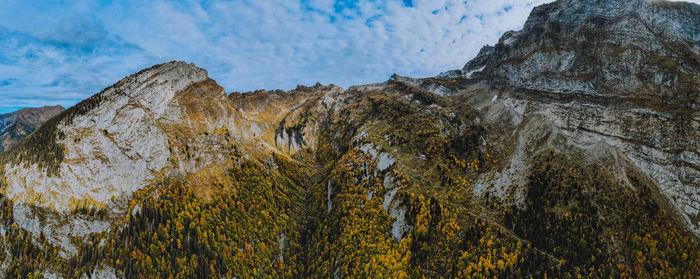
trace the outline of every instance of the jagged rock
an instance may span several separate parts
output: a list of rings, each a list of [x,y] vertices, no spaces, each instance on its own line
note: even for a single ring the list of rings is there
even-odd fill
[[[185,131],[194,137],[189,141],[205,144],[206,139],[201,134],[227,127],[229,121],[225,115],[230,111],[226,106],[226,96],[221,88],[208,78],[206,71],[181,62],[173,62],[152,67],[125,79],[97,95],[100,99],[95,103],[84,102],[68,110],[54,128],[63,136],[55,141],[63,148],[65,155],[59,163],[57,176],[40,167],[44,162],[29,164],[4,164],[4,172],[7,183],[6,191],[8,196],[18,202],[46,206],[64,212],[73,208],[79,200],[87,200],[99,204],[108,202],[112,197],[132,192],[144,186],[157,177],[196,171],[209,163],[224,160],[224,156],[205,152],[216,150],[210,146],[203,146],[198,154],[206,163],[195,164],[188,158],[178,163],[172,163],[167,159],[182,157],[176,142],[179,136],[173,133]],[[88,105],[94,106],[83,112],[78,109]],[[208,90],[199,90],[206,86]]]
[[[492,46],[487,45],[482,47],[476,57],[471,60],[463,67],[462,72],[465,75],[469,77],[473,73],[482,71],[486,64],[493,53],[495,48]]]
[[[53,119],[11,152],[3,153],[1,159],[5,193],[20,208],[35,206],[47,209],[58,218],[69,216],[64,225],[80,221],[78,217],[71,219],[70,212],[81,207],[104,207],[115,210],[109,215],[118,218],[123,214],[124,202],[135,191],[166,178],[180,178],[202,185],[210,185],[209,179],[217,179],[230,164],[231,154],[237,152],[247,157],[270,156],[271,152],[294,153],[300,149],[315,146],[320,124],[328,113],[337,110],[343,89],[334,85],[306,87],[301,86],[291,92],[277,91],[227,95],[217,83],[209,78],[206,71],[184,62],[172,62],[154,66],[124,79]],[[15,215],[16,222],[37,236],[43,231],[52,243],[62,247],[69,254],[75,251],[67,240],[69,236],[83,236],[85,231],[75,231],[54,222],[39,222],[31,212]],[[34,143],[56,146],[58,152],[35,150]],[[28,159],[27,154],[55,154],[51,159],[43,155]],[[101,224],[94,229],[106,230],[110,228]]]
[[[579,147],[589,158],[601,142],[613,147],[656,183],[663,194],[696,235],[700,235],[700,132],[700,113],[697,106],[700,96],[700,35],[700,6],[691,3],[639,0],[568,1],[562,0],[536,7],[522,30],[506,32],[493,48],[485,47],[476,58],[465,65],[465,70],[484,67],[476,77],[500,92],[496,104],[518,103],[519,110],[500,109],[496,115],[507,113],[511,119],[530,119],[536,115],[555,125],[560,134],[567,138],[569,145]],[[522,172],[522,164],[515,160],[511,171],[504,171],[503,175]]]
[[[696,235],[700,235],[700,117],[699,109],[700,87],[700,6],[691,3],[641,0],[562,0],[536,7],[521,31],[506,31],[495,46],[486,46],[461,69],[440,74],[436,78],[445,79],[465,77],[477,79],[489,84],[496,91],[482,98],[491,98],[491,104],[483,102],[481,107],[492,121],[500,122],[506,119],[516,125],[534,117],[554,125],[559,134],[568,138],[568,147],[558,146],[569,153],[574,145],[589,157],[601,143],[617,150],[658,185],[659,189]],[[524,185],[522,173],[527,172],[523,150],[533,148],[519,145],[508,168],[489,177],[497,183],[488,186],[480,182],[475,189],[479,193],[492,191],[501,197],[511,184]],[[529,133],[519,129],[517,133]]]
[[[280,90],[269,91],[261,90],[241,94],[236,92],[230,94],[229,98],[234,104],[241,117],[248,134],[260,140],[272,150],[278,150],[288,153],[294,153],[303,148],[315,148],[320,130],[319,126],[328,114],[337,112],[344,99],[343,93],[344,89],[333,84],[325,86],[318,83],[312,87],[299,86],[294,90],[287,92]]]
[[[203,196],[209,180],[221,176],[225,167],[234,165],[231,157],[264,158],[273,153],[292,154],[317,148],[328,123],[341,119],[350,124],[328,144],[328,150],[342,150],[340,134],[351,134],[351,145],[370,156],[377,168],[373,175],[365,168],[365,177],[383,177],[383,207],[395,220],[390,233],[399,242],[411,228],[397,194],[400,189],[388,172],[412,160],[419,166],[433,159],[421,154],[400,154],[386,136],[392,127],[382,127],[382,118],[368,123],[366,112],[378,113],[369,105],[396,106],[397,111],[418,111],[423,117],[434,116],[441,136],[464,132],[470,126],[491,128],[493,143],[509,156],[504,167],[481,175],[473,188],[476,195],[491,193],[506,200],[509,193],[516,193],[512,202],[521,204],[532,154],[551,148],[593,162],[606,161],[608,169],[626,183],[627,171],[640,171],[650,179],[690,229],[700,236],[700,115],[698,111],[699,17],[698,5],[639,0],[619,1],[578,1],[562,0],[536,8],[521,31],[506,32],[495,46],[486,46],[462,69],[440,74],[437,78],[417,79],[394,75],[386,82],[343,89],[334,85],[299,86],[291,91],[277,90],[227,94],[204,70],[183,62],[160,64],[133,75],[52,119],[11,150],[0,155],[0,173],[5,177],[4,190],[16,205],[15,223],[32,233],[46,232],[48,239],[70,253],[72,245],[63,243],[67,238],[110,228],[105,221],[79,233],[66,227],[88,228],[90,220],[71,216],[71,211],[80,205],[100,205],[111,209],[113,216],[123,216],[125,201],[134,191],[167,178],[176,177],[194,182]],[[329,182],[320,184],[328,215],[333,213],[333,194],[340,190]],[[33,206],[55,211],[55,221],[41,222],[29,209]],[[486,147],[485,138],[463,144]],[[418,167],[410,167],[410,175],[421,176]],[[374,189],[368,189],[368,201],[373,199]]]
[[[463,74],[462,70],[448,70],[450,71],[443,72],[437,75],[436,74],[436,78],[441,79],[446,79],[455,78],[463,76]]]
[[[653,96],[693,102],[697,105],[698,87],[695,81],[700,68],[699,48],[700,40],[700,5],[678,2],[639,0],[598,0],[577,1],[572,0],[555,2],[535,7],[521,31],[505,33],[491,51],[482,50],[479,56],[465,65],[465,69],[485,65],[481,78],[516,88],[558,93],[580,93],[590,95],[623,96]]]

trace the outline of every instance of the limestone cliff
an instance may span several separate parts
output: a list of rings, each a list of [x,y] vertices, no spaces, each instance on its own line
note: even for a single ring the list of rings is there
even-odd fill
[[[307,173],[293,175],[296,187],[285,188],[296,202],[277,213],[288,217],[298,210],[306,214],[299,230],[328,241],[318,247],[332,247],[328,236],[342,238],[353,232],[328,225],[343,223],[348,212],[364,217],[364,206],[380,208],[383,232],[398,243],[416,231],[429,229],[417,227],[417,201],[414,197],[426,195],[433,205],[429,216],[441,216],[443,205],[474,224],[491,224],[511,240],[534,245],[535,253],[553,266],[575,259],[584,267],[598,265],[589,256],[576,258],[517,233],[508,214],[532,206],[542,153],[558,154],[546,158],[565,158],[568,174],[586,201],[562,193],[563,201],[537,222],[570,221],[569,211],[587,202],[588,221],[576,223],[596,236],[596,255],[612,258],[629,244],[617,240],[630,213],[608,204],[615,198],[662,207],[652,218],[671,219],[698,237],[700,233],[700,36],[700,7],[694,4],[643,0],[561,0],[535,8],[522,30],[508,32],[493,46],[486,46],[465,67],[430,78],[417,79],[395,75],[385,82],[344,88],[333,85],[300,86],[293,90],[258,91],[228,94],[200,68],[180,61],[156,65],[128,77],[53,118],[0,157],[3,197],[14,201],[13,223],[37,236],[42,232],[69,255],[78,253],[72,238],[106,231],[122,217],[134,218],[142,208],[129,203],[134,192],[173,177],[190,183],[196,196],[206,202],[217,191],[228,192],[227,183],[248,186],[226,171],[251,161],[261,163],[260,172],[281,168],[277,155],[309,168]],[[342,273],[342,249],[318,257],[325,267]],[[107,209],[107,218],[93,219],[73,212],[83,207]],[[606,174],[602,179],[579,176],[576,169]],[[280,235],[280,250],[292,237]],[[541,237],[546,245],[556,239]],[[619,262],[631,263],[633,255]],[[571,238],[578,242],[580,230]],[[242,205],[229,209],[244,211]]]
[[[522,30],[506,32],[494,47],[485,46],[477,57],[465,65],[461,73],[492,85],[495,100],[515,112],[519,119],[544,116],[543,121],[548,121],[573,145],[586,149],[593,149],[601,144],[613,146],[624,158],[629,160],[652,180],[696,234],[700,233],[700,86],[700,6],[691,3],[641,0],[618,1],[614,0],[592,1],[558,1],[540,6],[534,9]]]

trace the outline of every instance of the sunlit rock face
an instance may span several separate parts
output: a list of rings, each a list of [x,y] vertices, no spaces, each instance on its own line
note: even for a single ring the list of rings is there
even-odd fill
[[[107,209],[114,219],[122,218],[130,193],[168,178],[180,178],[198,186],[225,175],[223,169],[233,166],[231,157],[263,160],[275,153],[291,154],[318,149],[323,137],[330,140],[324,148],[336,152],[352,147],[366,155],[376,168],[359,168],[365,179],[382,179],[384,193],[367,188],[367,200],[383,198],[382,208],[395,217],[390,234],[399,242],[413,228],[406,221],[406,206],[400,202],[399,185],[390,172],[399,168],[419,178],[428,159],[421,149],[416,155],[400,151],[401,143],[390,140],[392,133],[403,128],[389,125],[402,113],[384,115],[382,109],[393,108],[400,112],[417,111],[440,127],[440,137],[466,138],[468,127],[484,127],[471,144],[480,149],[492,148],[507,158],[472,181],[474,196],[495,196],[507,203],[523,204],[532,155],[549,148],[591,162],[601,163],[627,186],[633,187],[627,176],[640,173],[653,184],[679,220],[700,236],[700,110],[698,106],[700,82],[700,8],[693,4],[635,0],[627,1],[560,1],[536,7],[522,30],[506,32],[496,45],[485,47],[462,68],[444,73],[434,78],[417,79],[395,75],[386,82],[352,87],[346,90],[334,85],[300,86],[293,90],[260,91],[227,94],[203,69],[183,62],[172,62],[151,67],[128,77],[48,122],[44,132],[54,135],[59,152],[32,157],[31,144],[47,133],[34,134],[0,157],[4,194],[15,202],[15,223],[36,235],[42,231],[68,254],[76,253],[68,237],[109,230],[110,222],[90,220],[70,214],[76,207],[95,204]],[[337,212],[339,187],[329,180],[323,184],[326,214]],[[43,221],[35,215],[34,205],[57,214]],[[329,123],[348,124],[330,134]]]
[[[42,168],[41,163],[27,164],[5,164],[4,169],[7,186],[5,191],[9,197],[18,202],[45,206],[61,211],[67,211],[79,201],[86,199],[98,204],[107,202],[113,197],[132,192],[157,177],[192,172],[212,162],[220,162],[225,155],[218,155],[214,147],[206,146],[207,138],[215,137],[214,131],[221,128],[225,130],[229,120],[226,93],[207,77],[207,72],[192,65],[180,62],[173,62],[152,67],[123,80],[99,94],[99,102],[91,109],[57,123],[56,129],[62,136],[55,141],[64,149],[63,161],[59,164],[57,173],[51,174]],[[179,158],[177,136],[178,129],[192,134],[191,141],[204,145],[198,153],[200,164],[192,164],[191,160],[167,161],[172,157]],[[210,132],[210,136],[203,136],[205,132]],[[201,147],[195,144],[189,148]]]
[[[82,220],[80,216],[70,217],[73,211],[83,207],[103,207],[113,219],[120,217],[132,192],[165,179],[176,178],[196,184],[208,184],[210,180],[220,178],[230,165],[233,154],[247,158],[270,156],[274,152],[291,154],[316,145],[319,126],[327,113],[333,111],[344,89],[334,86],[300,87],[290,92],[249,92],[243,97],[238,93],[227,95],[222,87],[209,78],[205,70],[183,62],[171,62],[151,67],[124,79],[56,117],[37,134],[29,137],[27,142],[11,152],[3,154],[1,174],[5,195],[13,200],[18,213],[14,217],[20,226],[38,236],[43,231],[52,242],[70,254],[75,252],[68,236],[83,236],[89,232],[97,232],[109,229],[109,222]],[[70,223],[87,222],[95,231],[70,229]],[[55,143],[58,150],[35,150],[33,143],[43,144]],[[52,214],[53,218],[37,218],[36,212],[29,207],[48,209],[44,214]]]

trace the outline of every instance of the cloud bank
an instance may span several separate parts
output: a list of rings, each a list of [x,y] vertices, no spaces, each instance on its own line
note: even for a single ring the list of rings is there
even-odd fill
[[[39,1],[0,1],[0,113],[23,107],[60,104],[68,107],[112,84],[127,75],[154,64],[175,60],[190,61],[203,68],[229,92],[259,89],[292,89],[298,84],[334,83],[344,87],[386,80],[393,73],[417,77],[430,76],[449,69],[459,68],[485,44],[494,44],[504,31],[520,29],[533,7],[552,0],[484,0],[468,1],[446,0],[335,0],[285,0],[271,1],[249,0],[227,1],[81,1],[74,3]]]

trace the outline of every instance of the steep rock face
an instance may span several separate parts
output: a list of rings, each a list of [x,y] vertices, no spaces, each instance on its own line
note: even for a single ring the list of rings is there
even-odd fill
[[[522,31],[505,33],[485,61],[481,56],[466,65],[473,68],[481,64],[486,68],[480,73],[482,77],[503,82],[510,86],[524,89],[560,93],[579,93],[591,95],[653,97],[662,97],[692,102],[691,106],[697,109],[697,74],[700,69],[700,36],[700,7],[689,3],[640,0],[612,0],[590,1],[559,1],[534,8]]]
[[[62,255],[67,256],[77,252],[70,238],[109,230],[110,220],[121,218],[132,192],[166,179],[177,178],[198,186],[194,192],[201,198],[207,199],[214,183],[220,181],[236,156],[266,160],[274,153],[293,154],[305,148],[313,148],[324,120],[342,98],[343,89],[334,85],[309,87],[301,86],[289,92],[280,91],[265,91],[226,94],[216,82],[208,78],[206,71],[184,62],[172,62],[154,66],[124,79],[52,119],[34,134],[10,151],[0,156],[3,194],[14,201],[14,220],[22,228],[38,236],[43,232],[52,244],[62,248]],[[101,208],[107,219],[71,214],[86,208],[90,210]]]
[[[57,115],[65,109],[61,106],[47,106],[39,108],[26,108],[10,113],[0,114],[0,153],[10,148],[49,119]]]
[[[82,259],[117,246],[134,266],[147,256],[164,263],[176,259],[155,248],[154,229],[179,223],[158,216],[161,209],[184,219],[192,235],[176,233],[161,238],[173,243],[196,241],[202,222],[213,221],[207,235],[226,236],[225,251],[274,248],[268,262],[264,252],[248,265],[227,266],[235,272],[268,271],[281,262],[294,263],[294,257],[314,260],[300,262],[300,277],[354,276],[347,269],[362,267],[353,256],[367,261],[400,254],[416,275],[440,275],[437,271],[456,272],[453,254],[483,267],[483,259],[526,246],[540,260],[503,259],[545,269],[568,264],[578,270],[612,269],[636,264],[638,238],[655,238],[676,226],[660,208],[676,210],[679,218],[698,234],[698,115],[693,88],[685,78],[697,76],[693,60],[658,46],[659,36],[646,36],[627,20],[649,13],[657,26],[673,26],[681,35],[671,32],[661,45],[666,48],[670,41],[693,42],[687,50],[695,49],[691,14],[696,6],[638,1],[561,1],[537,8],[523,31],[506,33],[497,46],[485,48],[463,68],[434,78],[418,79],[393,75],[387,82],[351,87],[347,90],[333,85],[300,86],[296,89],[226,94],[202,69],[180,62],[158,65],[131,76],[56,117],[10,151],[0,155],[0,172],[6,180],[1,187],[14,202],[13,219],[0,225],[4,233],[11,222],[39,237],[39,231],[64,250],[63,257],[75,254]],[[664,72],[674,80],[651,87],[633,87],[645,83],[645,72],[657,71],[653,63],[628,64],[612,56],[610,62],[630,70],[607,81],[609,51],[626,43],[643,56],[675,61],[686,68]],[[108,208],[108,218],[93,217],[93,213],[41,214],[54,209],[63,212],[95,204]],[[659,249],[663,259],[693,260],[695,244],[658,237],[692,251],[689,259],[666,247]],[[535,202],[546,205],[543,216],[510,215]],[[584,36],[600,54],[583,46],[575,34],[595,25],[601,36]],[[219,242],[184,251],[206,257],[218,253]],[[534,158],[549,152],[562,159],[537,170]],[[188,184],[165,196],[169,177],[183,178]],[[250,221],[226,226],[236,231],[220,230],[220,215]],[[532,199],[537,187],[559,193],[552,199]],[[199,202],[179,201],[176,193],[191,188]],[[264,230],[276,227],[274,217],[281,222],[292,221],[295,231]],[[614,78],[630,80],[635,92],[619,90]],[[130,192],[164,180],[154,188],[131,200]],[[108,230],[115,220],[125,220],[109,236],[89,234]],[[92,273],[124,268],[111,260]],[[624,277],[622,270],[607,270],[598,277]],[[193,208],[212,208],[210,215],[189,215]],[[622,30],[608,29],[596,21],[602,20]],[[513,246],[493,246],[493,241],[509,241]],[[272,174],[286,169],[291,175],[286,178]],[[539,271],[510,277],[543,276]],[[294,172],[283,164],[300,164]],[[552,65],[570,65],[554,72]],[[639,210],[654,216],[628,214]],[[482,244],[490,250],[473,253]],[[528,221],[516,227],[512,219]],[[75,236],[85,241],[75,248]],[[487,227],[499,235],[483,234]],[[359,254],[348,251],[371,247]],[[164,200],[167,208],[153,208]],[[286,254],[284,249],[297,249],[295,254]],[[652,197],[643,195],[651,185]],[[441,232],[451,237],[432,238]],[[657,220],[667,227],[652,226]],[[548,73],[532,74],[542,68]],[[547,174],[551,167],[561,170]]]
[[[600,1],[558,1],[535,8],[521,31],[506,32],[494,47],[486,46],[461,72],[477,70],[472,77],[490,84],[494,89],[492,102],[499,103],[519,121],[536,116],[553,125],[573,145],[589,150],[586,156],[593,157],[595,146],[608,145],[612,146],[657,184],[663,194],[696,235],[700,234],[700,113],[698,105],[700,96],[700,5],[676,2],[636,0],[623,1],[604,0]]]
[[[158,65],[126,78],[56,119],[56,144],[62,147],[63,157],[57,164],[55,174],[42,167],[48,163],[42,161],[4,164],[4,172],[7,183],[6,194],[15,201],[49,207],[61,211],[73,209],[78,202],[92,204],[105,204],[116,196],[128,194],[158,178],[191,174],[211,164],[225,162],[227,154],[217,148],[226,144],[227,127],[233,127],[230,107],[223,89],[207,77],[207,71],[181,62]],[[90,109],[78,110],[89,105]]]
[[[272,91],[259,90],[254,92],[240,93],[234,92],[228,96],[243,118],[242,127],[249,134],[267,144],[269,148],[291,154],[295,153],[304,148],[316,149],[317,139],[321,126],[331,113],[337,112],[344,99],[344,92],[343,88],[333,85],[324,86],[318,83],[312,87],[300,86],[288,92],[280,90]]]

